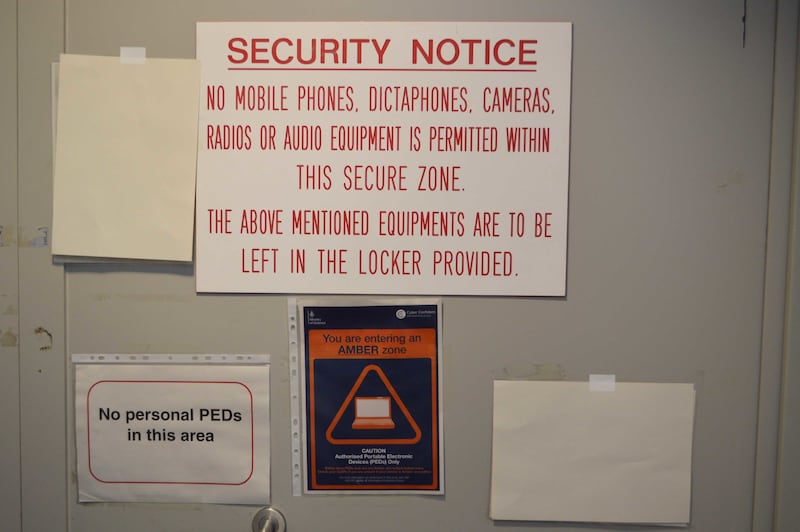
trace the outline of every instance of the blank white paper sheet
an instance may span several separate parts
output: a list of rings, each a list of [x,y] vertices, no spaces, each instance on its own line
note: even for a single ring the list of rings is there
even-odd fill
[[[188,59],[146,59],[136,63],[125,62],[121,58],[65,54],[60,57],[53,195],[52,254],[65,256],[177,261],[192,261],[199,91],[199,62]]]
[[[617,383],[612,391],[595,391],[585,382],[495,381],[490,516],[495,520],[586,522],[687,525],[690,520],[692,439],[695,393],[693,384],[635,383]]]

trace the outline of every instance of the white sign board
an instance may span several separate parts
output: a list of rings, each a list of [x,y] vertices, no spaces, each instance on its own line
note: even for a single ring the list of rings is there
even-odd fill
[[[198,292],[526,295],[565,295],[571,82],[571,23],[321,22],[244,22],[240,23],[197,23],[197,57],[202,63],[196,213],[196,264]]]
[[[264,356],[250,356],[251,364],[236,364],[236,355],[222,356],[198,355],[199,364],[166,364],[168,356],[147,356],[148,363],[140,363],[143,357],[86,355],[75,355],[75,416],[79,493],[80,502],[110,501],[129,502],[186,502],[264,504],[269,501],[269,367]]]

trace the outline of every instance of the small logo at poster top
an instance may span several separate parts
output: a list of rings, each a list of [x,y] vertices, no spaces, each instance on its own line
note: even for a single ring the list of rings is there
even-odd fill
[[[398,309],[396,312],[396,317],[399,319],[404,319],[406,316],[406,311],[403,309]]]
[[[313,310],[308,310],[307,314],[307,323],[310,324],[326,324],[325,320],[318,318]]]

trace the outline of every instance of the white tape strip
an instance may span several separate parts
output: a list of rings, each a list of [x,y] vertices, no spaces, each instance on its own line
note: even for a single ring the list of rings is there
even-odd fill
[[[302,466],[303,458],[301,433],[302,435],[301,414],[300,355],[298,341],[299,329],[297,313],[297,298],[289,298],[287,313],[288,323],[290,387],[290,406],[291,428],[290,426],[292,461],[292,496],[302,496],[303,474]]]
[[[120,47],[120,62],[123,64],[144,64],[146,59],[146,48],[142,47]]]
[[[589,385],[590,391],[597,392],[615,392],[615,375],[611,374],[593,374],[589,376]]]

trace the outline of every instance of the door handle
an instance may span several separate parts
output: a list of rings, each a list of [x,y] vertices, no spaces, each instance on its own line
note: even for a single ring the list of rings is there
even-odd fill
[[[253,532],[286,532],[287,529],[284,515],[277,509],[270,507],[266,507],[259,510],[255,515],[252,522],[252,528]]]

